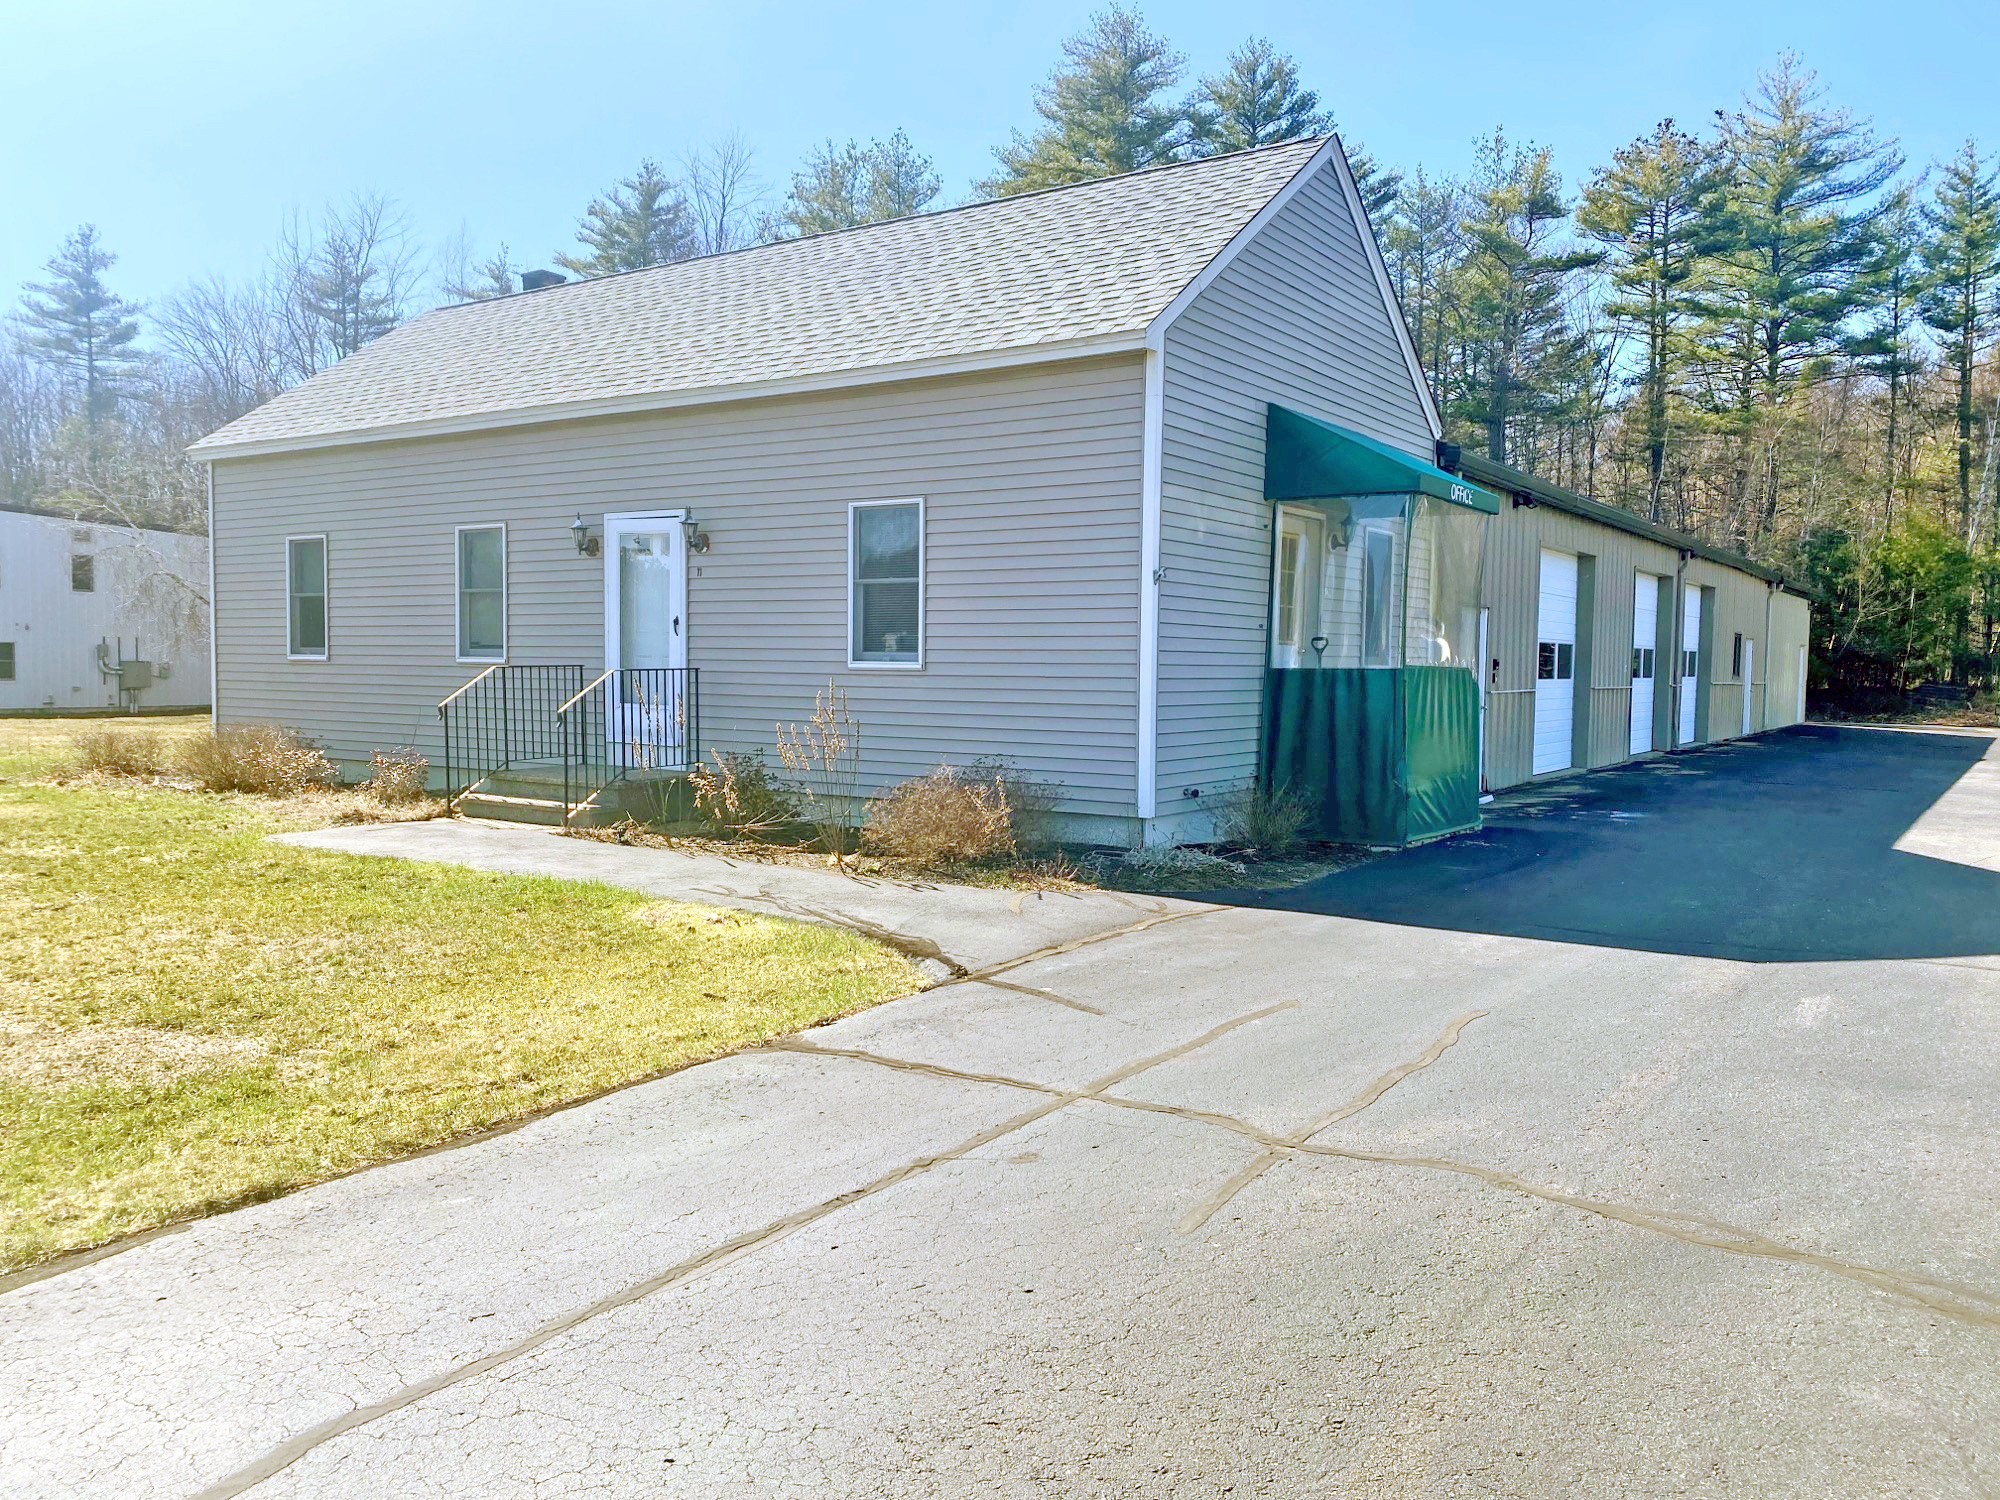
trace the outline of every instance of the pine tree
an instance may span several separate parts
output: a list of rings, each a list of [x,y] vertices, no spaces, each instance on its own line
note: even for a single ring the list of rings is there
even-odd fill
[[[1860,273],[1871,303],[1865,328],[1847,346],[1857,368],[1881,381],[1885,399],[1884,438],[1884,524],[1892,524],[1900,462],[1899,447],[1904,440],[1901,419],[1913,379],[1923,373],[1924,361],[1914,338],[1928,279],[1924,261],[1923,221],[1911,187],[1904,186],[1891,193],[1873,228],[1871,252]]]
[[[1229,56],[1224,71],[1202,80],[1188,106],[1195,152],[1200,155],[1216,155],[1259,147],[1297,138],[1325,135],[1333,131],[1332,117],[1320,109],[1318,94],[1301,86],[1295,62],[1263,38],[1251,38]]]
[[[1975,366],[1980,349],[2000,325],[2000,308],[1992,299],[1996,279],[2000,279],[2000,190],[1994,170],[1984,169],[1974,142],[1968,141],[1957,156],[1943,168],[1931,202],[1922,212],[1930,236],[1922,252],[1931,283],[1921,303],[1924,320],[1938,337],[1941,354],[1952,375],[1955,399],[1956,454],[1961,536],[1970,536],[1972,525]]]
[[[1821,109],[1816,81],[1789,57],[1759,83],[1758,93],[1741,110],[1724,120],[1725,147],[1729,155],[1727,185],[1718,205],[1723,261],[1737,272],[1743,320],[1753,325],[1761,364],[1759,374],[1768,402],[1808,372],[1807,366],[1837,350],[1843,326],[1862,298],[1858,277],[1870,249],[1870,215],[1864,206],[1894,175],[1901,163],[1845,112]]]
[[[1409,322],[1412,339],[1435,392],[1443,392],[1450,327],[1452,273],[1464,249],[1462,188],[1448,178],[1431,179],[1420,166],[1395,203],[1383,230],[1384,253],[1402,309]]]
[[[1514,148],[1499,130],[1480,147],[1480,168],[1471,193],[1471,212],[1462,224],[1468,251],[1459,270],[1463,357],[1455,403],[1458,418],[1484,431],[1486,452],[1494,462],[1509,462],[1511,432],[1516,424],[1550,415],[1561,387],[1575,384],[1577,367],[1590,359],[1590,339],[1571,325],[1567,294],[1572,273],[1600,262],[1597,254],[1568,250],[1562,242],[1569,212],[1547,148]]]
[[[1900,168],[1901,160],[1844,111],[1823,108],[1815,79],[1787,55],[1740,110],[1720,117],[1727,174],[1708,227],[1716,261],[1702,297],[1704,358],[1711,405],[1740,442],[1734,487],[1740,545],[1755,546],[1775,526],[1780,484],[1778,443],[1767,441],[1761,465],[1752,465],[1748,443],[1800,390],[1831,373],[1852,317],[1866,300],[1862,274],[1871,246],[1871,200]]]
[[[1612,166],[1600,170],[1583,196],[1578,212],[1578,229],[1610,251],[1610,279],[1617,293],[1604,312],[1637,333],[1642,353],[1635,383],[1640,397],[1639,434],[1646,456],[1648,515],[1657,522],[1662,518],[1661,494],[1669,434],[1669,399],[1681,363],[1680,332],[1692,315],[1687,293],[1701,248],[1704,227],[1718,183],[1716,152],[1665,120],[1652,133],[1615,152]]]
[[[1397,203],[1405,185],[1403,175],[1399,172],[1384,169],[1364,147],[1343,141],[1350,168],[1355,178],[1358,194],[1373,226],[1381,224]]]
[[[556,254],[555,263],[573,274],[587,279],[688,259],[695,250],[695,228],[683,195],[652,159],[645,159],[634,175],[623,180],[605,195],[592,201],[579,222],[577,240],[589,253],[580,255]]]
[[[1005,196],[1086,181],[1181,159],[1189,148],[1189,124],[1183,107],[1160,97],[1179,83],[1186,60],[1147,29],[1137,12],[1116,5],[1093,16],[1086,30],[1063,43],[1064,62],[1036,94],[1036,109],[1046,123],[1030,137],[1016,132],[1010,144],[995,151],[1000,171],[977,187],[986,196]]]
[[[45,264],[51,280],[27,285],[20,317],[26,331],[21,340],[22,351],[60,370],[82,387],[84,421],[92,432],[111,415],[144,363],[135,345],[140,308],[116,296],[104,285],[103,274],[117,258],[100,247],[94,225],[86,224],[66,239],[58,254]]]
[[[941,182],[929,159],[916,151],[900,128],[886,140],[871,141],[865,148],[850,140],[844,147],[828,140],[793,178],[792,188],[779,215],[778,233],[793,236],[816,234],[920,213],[941,192]]]
[[[503,241],[495,255],[475,266],[467,267],[462,275],[449,279],[441,289],[448,298],[458,301],[483,301],[511,295],[517,290],[520,270],[512,264],[508,247]]]

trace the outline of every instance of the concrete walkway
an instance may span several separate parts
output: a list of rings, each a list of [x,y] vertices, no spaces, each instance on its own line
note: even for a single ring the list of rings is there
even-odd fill
[[[532,1122],[519,1130],[232,1212],[0,1294],[0,1495],[27,1497],[525,1497],[1130,1497],[1862,1497],[1985,1500],[2000,1488],[2000,967],[1979,926],[1863,953],[1829,928],[1826,953],[1771,956],[1761,925],[1719,934],[1745,956],[1717,957],[1707,890],[1719,871],[1675,812],[1707,798],[1754,820],[1744,845],[1798,843],[1801,864],[1941,861],[1991,878],[1981,834],[2000,814],[1990,747],[1842,733],[1677,758],[1678,775],[1583,782],[1515,819],[1521,910],[1497,909],[1482,845],[1438,846],[1412,878],[1426,926],[1305,910],[1181,907],[1050,944],[1026,960]],[[1623,866],[1672,875],[1623,916],[1594,889]],[[1594,901],[1587,942],[1526,933],[1551,907]],[[1361,867],[1356,906],[1379,899],[1390,861]],[[1688,931],[1662,928],[1653,901],[1683,904]],[[1835,811],[1867,806],[1869,848]]]
[[[277,842],[349,853],[441,862],[508,874],[537,875],[615,885],[657,897],[756,911],[850,928],[901,948],[938,978],[961,977],[1066,943],[1165,916],[1199,909],[1195,903],[1109,892],[1025,892],[857,875],[829,868],[738,860],[672,849],[634,847],[562,836],[542,828],[478,820],[437,820],[350,826],[278,836]]]

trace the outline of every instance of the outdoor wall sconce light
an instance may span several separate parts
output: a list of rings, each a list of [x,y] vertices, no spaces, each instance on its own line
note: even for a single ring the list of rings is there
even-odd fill
[[[600,556],[601,551],[601,540],[590,534],[591,529],[579,512],[570,530],[579,555],[590,557]]]
[[[696,554],[706,554],[710,549],[710,537],[699,528],[699,524],[691,512],[683,517],[681,523],[687,550]]]

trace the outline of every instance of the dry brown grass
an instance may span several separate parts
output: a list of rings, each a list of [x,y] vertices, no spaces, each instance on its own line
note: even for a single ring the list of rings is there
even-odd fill
[[[182,748],[175,768],[203,789],[213,792],[242,792],[282,797],[336,784],[338,771],[322,752],[294,730],[284,726],[255,724],[228,726],[192,738]]]

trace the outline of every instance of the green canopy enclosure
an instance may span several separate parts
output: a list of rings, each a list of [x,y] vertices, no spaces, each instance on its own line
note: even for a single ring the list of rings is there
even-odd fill
[[[1266,671],[1263,766],[1267,786],[1308,796],[1323,838],[1396,847],[1478,826],[1480,706],[1478,628],[1486,517],[1499,511],[1498,498],[1435,466],[1372,439],[1274,404],[1268,407],[1265,496],[1274,503],[1275,556],[1271,648]]]

